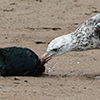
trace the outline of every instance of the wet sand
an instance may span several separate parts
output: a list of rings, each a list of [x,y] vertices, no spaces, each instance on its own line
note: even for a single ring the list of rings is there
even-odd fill
[[[65,0],[0,0],[0,47],[8,47],[15,46],[26,47],[32,50],[37,53],[40,58],[43,55],[46,50],[47,46],[50,41],[58,36],[59,36],[70,33],[76,30],[84,21],[100,12],[100,1],[98,0],[69,0],[71,1]],[[99,53],[100,55],[99,49],[95,49],[95,50],[84,51],[78,52],[70,52],[57,57],[56,57],[47,63],[46,68],[47,68],[51,67],[57,63],[56,67],[49,74],[51,75],[45,75],[45,74],[40,77],[0,77],[0,100],[55,100],[99,100],[100,98],[100,79],[94,79],[94,77],[100,75],[100,58]]]

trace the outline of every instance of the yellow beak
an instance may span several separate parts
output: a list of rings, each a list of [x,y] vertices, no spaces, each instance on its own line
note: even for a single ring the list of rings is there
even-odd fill
[[[42,62],[46,63],[47,62],[51,59],[52,59],[52,56],[54,55],[52,55],[48,57],[44,56],[46,55],[44,54],[41,59],[41,63]]]

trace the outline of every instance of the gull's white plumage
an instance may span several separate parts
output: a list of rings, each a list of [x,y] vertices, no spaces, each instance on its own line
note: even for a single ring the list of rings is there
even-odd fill
[[[49,45],[48,46],[47,50],[45,54],[45,57],[48,57],[52,55],[52,57],[63,54],[64,53],[71,51],[82,50],[92,49],[96,48],[100,48],[100,13],[92,17],[85,22],[78,28],[75,31],[75,32],[65,35],[58,37],[51,41]]]

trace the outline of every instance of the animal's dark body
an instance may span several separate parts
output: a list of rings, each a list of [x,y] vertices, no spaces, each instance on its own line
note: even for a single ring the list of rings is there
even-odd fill
[[[7,48],[0,48],[0,72],[1,76],[37,76],[42,74],[45,70],[45,69],[44,65],[42,65],[38,68],[37,66],[41,64],[39,63],[41,63],[39,58],[34,52],[27,48],[15,47],[9,47]]]

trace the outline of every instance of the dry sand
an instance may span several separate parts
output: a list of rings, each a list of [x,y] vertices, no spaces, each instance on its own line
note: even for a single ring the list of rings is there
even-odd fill
[[[58,36],[66,34],[72,32],[86,20],[100,11],[100,0],[0,0],[0,47],[6,47],[17,46],[26,47],[31,49],[34,51],[41,57],[42,55],[46,50],[48,43],[53,39]],[[100,58],[99,54],[100,54],[99,50],[89,50],[91,51],[74,52],[70,52],[52,59],[46,66],[47,68],[52,66],[56,63],[58,63],[53,71],[49,72],[51,73],[49,74],[54,76],[48,76],[44,75],[40,77],[0,77],[0,100],[99,100],[100,98],[100,79],[94,79],[94,76],[99,75],[100,75]]]

